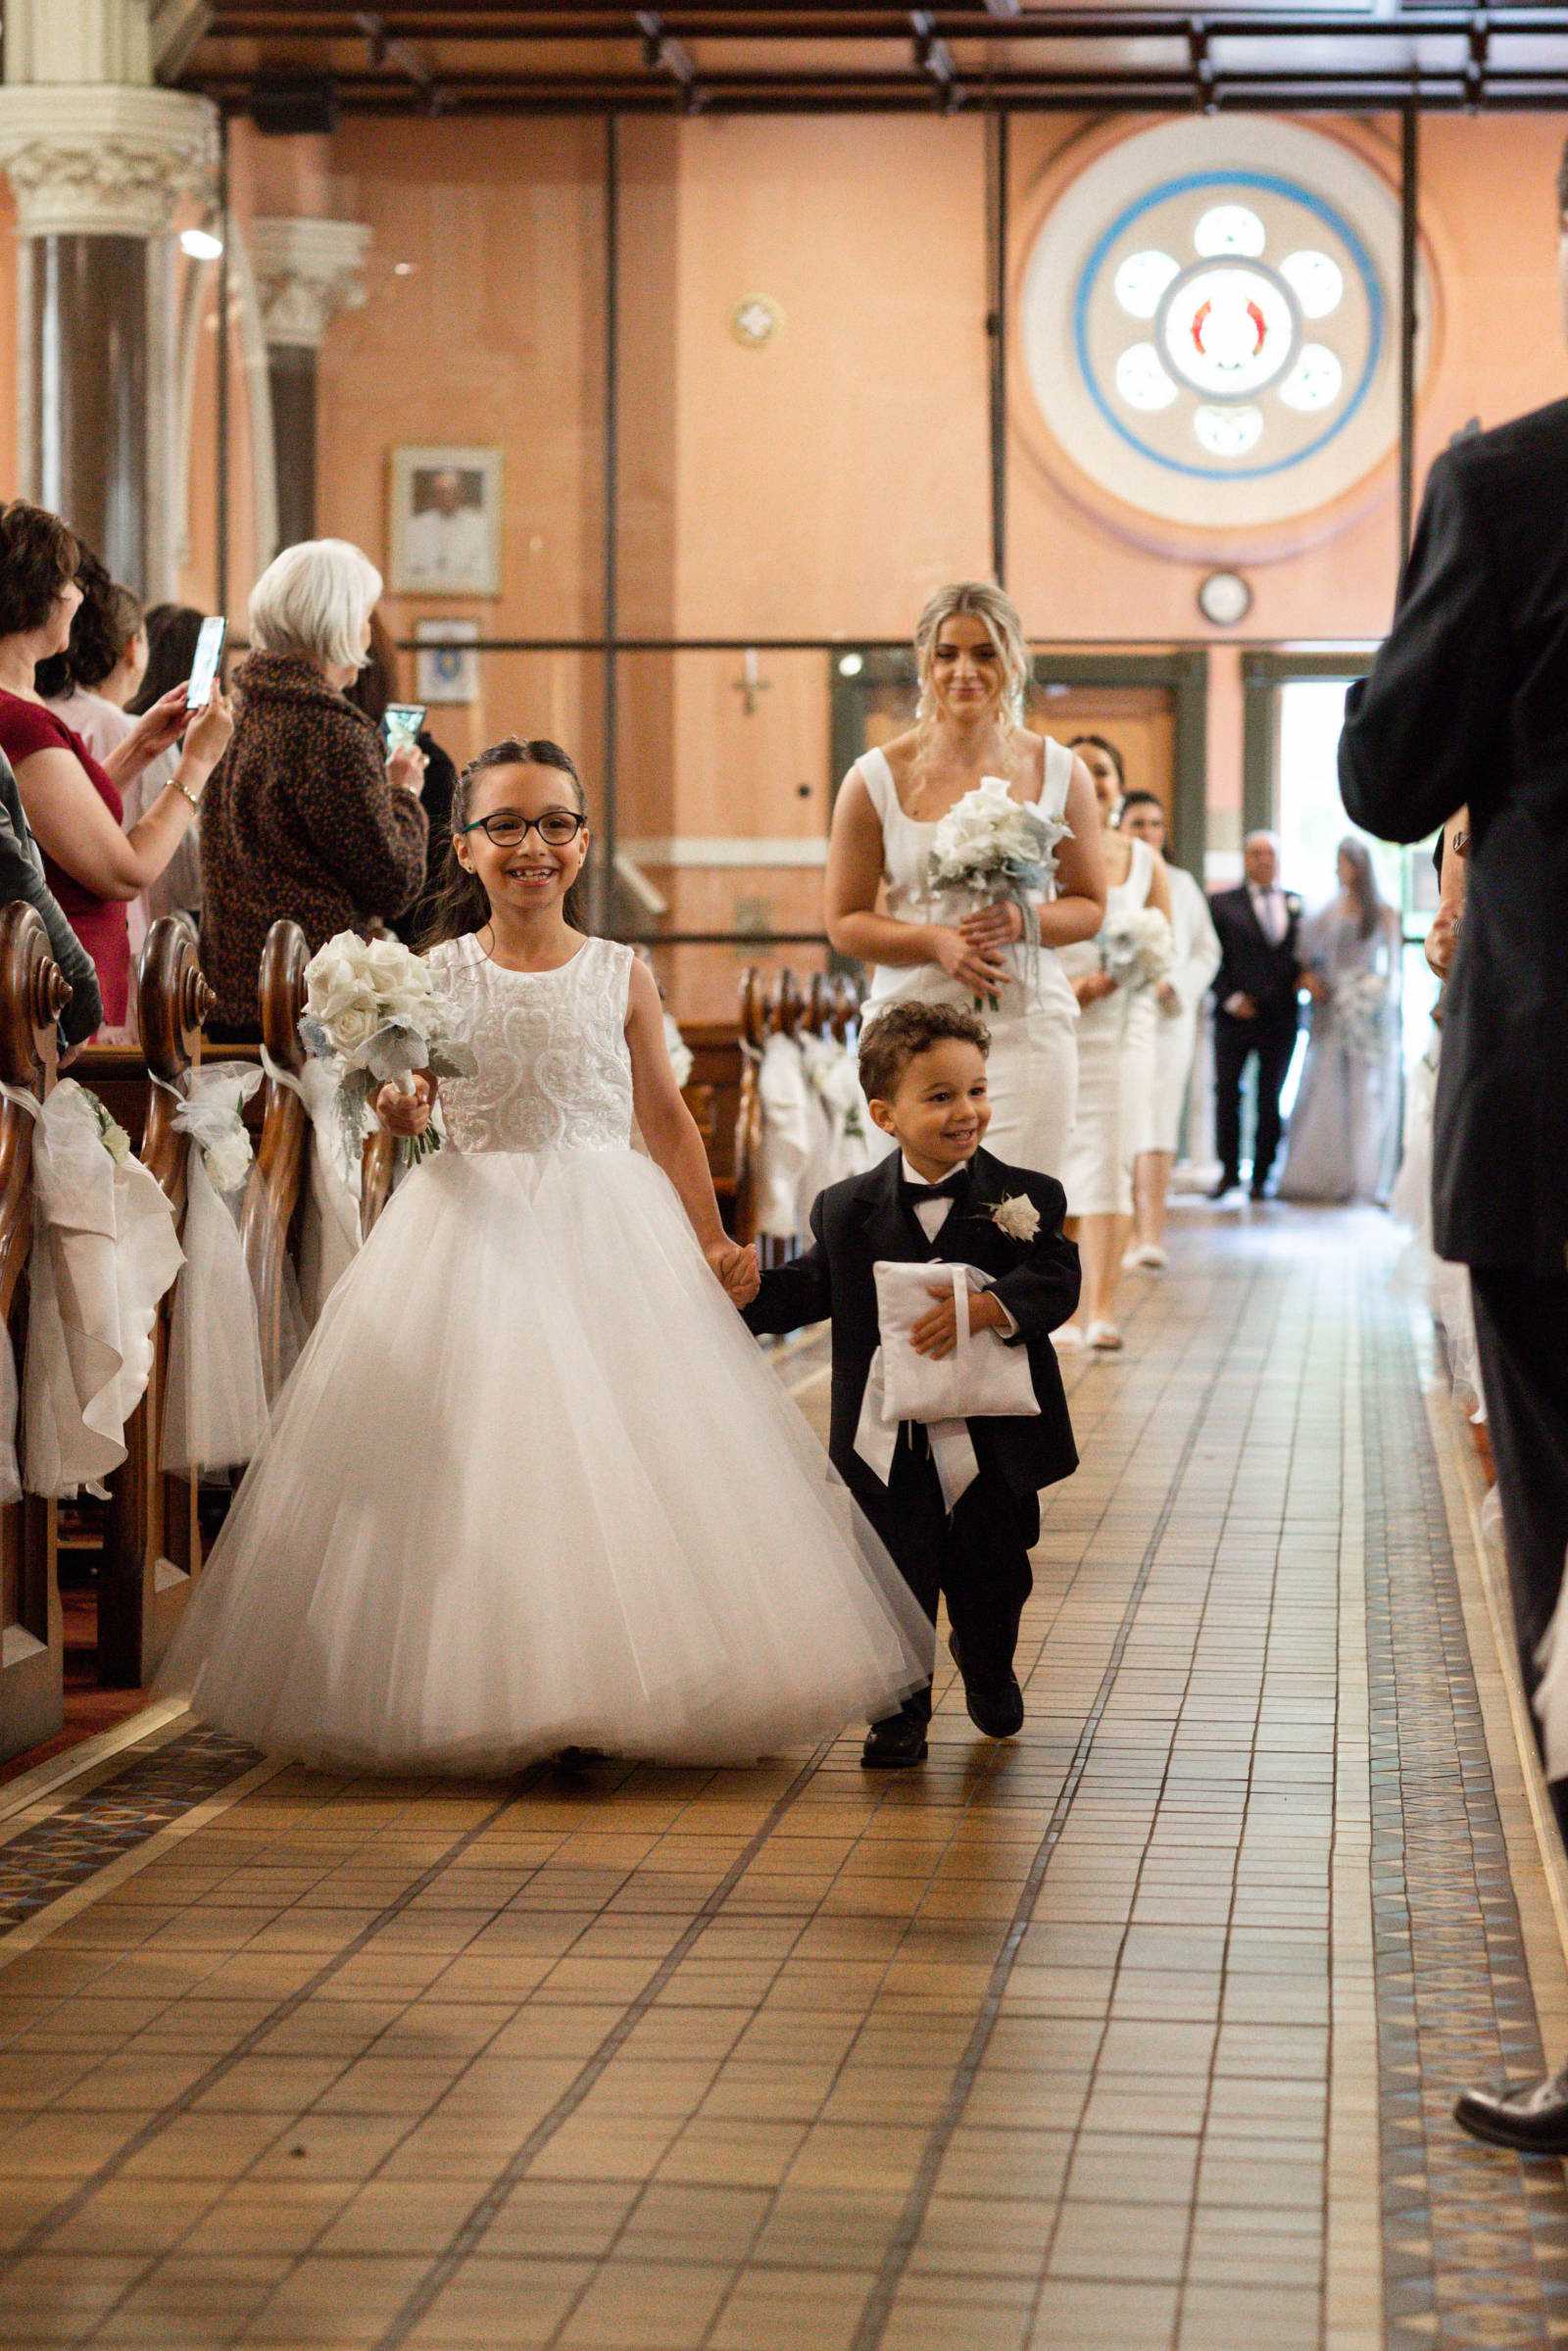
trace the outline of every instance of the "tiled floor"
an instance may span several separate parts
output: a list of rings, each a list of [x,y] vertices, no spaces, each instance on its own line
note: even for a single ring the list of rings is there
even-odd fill
[[[1568,2202],[1559,2166],[1525,2166],[1457,2138],[1446,2109],[1461,2081],[1540,2064],[1538,2013],[1561,2033],[1568,1983],[1539,1870],[1445,1411],[1423,1406],[1419,1329],[1380,1219],[1276,1211],[1185,1225],[1170,1278],[1137,1292],[1126,1357],[1070,1367],[1085,1469],[1050,1499],[1025,1641],[1030,1722],[1007,1747],[980,1741],[948,1690],[923,1773],[865,1778],[855,1738],[754,1773],[538,1772],[507,1787],[373,1786],[280,1770],[176,1721],[64,1786],[0,1788],[0,2344],[592,2346],[610,2351],[1009,2351],[1035,2345],[1234,2351],[1552,2343],[1568,2338]],[[814,1419],[826,1400],[817,1347],[780,1363]]]

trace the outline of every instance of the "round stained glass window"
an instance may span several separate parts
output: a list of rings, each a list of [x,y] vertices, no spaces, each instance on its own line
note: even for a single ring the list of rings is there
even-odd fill
[[[1219,121],[1159,124],[1102,152],[1057,197],[1043,223],[1023,280],[1023,343],[1034,396],[1065,458],[1123,501],[1192,524],[1266,522],[1330,502],[1384,458],[1397,437],[1397,394],[1388,286],[1398,268],[1399,214],[1393,189],[1351,145],[1291,122]]]

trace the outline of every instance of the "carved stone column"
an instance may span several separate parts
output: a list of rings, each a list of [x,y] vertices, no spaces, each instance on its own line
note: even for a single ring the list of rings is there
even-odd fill
[[[210,185],[217,154],[216,113],[209,101],[168,89],[102,83],[74,87],[40,81],[0,88],[0,162],[16,192],[19,243],[19,439],[21,491],[60,514],[100,551],[113,573],[154,600],[172,592],[178,529],[175,512],[172,218],[181,195]]]
[[[258,217],[250,229],[250,250],[267,345],[274,425],[279,546],[315,536],[317,527],[318,358],[331,318],[342,312],[362,307],[367,298],[362,269],[373,232],[363,223],[311,217]]]

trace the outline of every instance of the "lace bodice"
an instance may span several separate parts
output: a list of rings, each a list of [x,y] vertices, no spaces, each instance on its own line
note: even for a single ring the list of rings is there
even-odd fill
[[[427,959],[453,1011],[458,1035],[474,1053],[479,1067],[473,1079],[443,1080],[441,1094],[449,1141],[461,1151],[536,1152],[549,1149],[603,1150],[631,1147],[633,1101],[631,1062],[624,1032],[633,950],[617,943],[591,938],[567,963],[549,973],[521,973],[501,968],[486,955],[474,934],[435,947]]]

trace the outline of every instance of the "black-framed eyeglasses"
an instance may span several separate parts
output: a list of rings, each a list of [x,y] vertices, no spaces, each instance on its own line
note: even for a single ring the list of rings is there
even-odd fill
[[[530,830],[536,829],[545,845],[561,848],[570,844],[587,821],[583,815],[564,809],[550,809],[538,818],[528,818],[505,810],[470,822],[459,829],[464,833],[482,828],[494,846],[509,848],[522,844]]]

